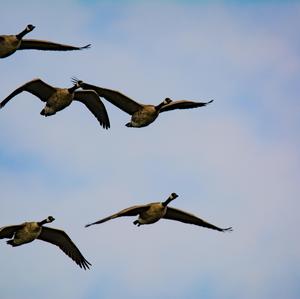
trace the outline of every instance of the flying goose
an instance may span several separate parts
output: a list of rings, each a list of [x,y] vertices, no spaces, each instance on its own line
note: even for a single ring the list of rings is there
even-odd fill
[[[99,96],[104,98],[111,103],[116,106],[120,109],[132,116],[130,122],[125,125],[128,127],[143,127],[147,126],[153,122],[158,116],[162,112],[168,111],[176,109],[184,109],[195,108],[205,106],[214,101],[204,102],[199,102],[183,100],[173,101],[169,98],[167,98],[162,102],[158,105],[147,105],[139,103],[131,99],[125,95],[117,91],[108,89],[93,85],[85,83],[75,78],[72,78],[73,83],[80,82],[80,87],[84,89],[91,89],[96,91]]]
[[[147,224],[151,224],[156,222],[163,218],[166,219],[174,220],[190,224],[192,224],[224,232],[225,231],[230,231],[233,229],[231,227],[227,228],[220,228],[203,220],[192,214],[167,206],[171,201],[178,197],[177,193],[172,193],[165,202],[157,202],[151,203],[144,205],[138,205],[130,207],[110,216],[97,221],[86,225],[85,228],[92,225],[99,224],[118,217],[129,216],[134,216],[139,215],[138,219],[133,222],[133,224],[138,226]]]
[[[62,51],[75,50],[79,50],[89,48],[90,44],[82,47],[78,47],[56,43],[48,41],[28,39],[23,39],[24,36],[33,30],[36,27],[30,24],[29,23],[23,31],[18,34],[14,35],[0,35],[0,58],[4,58],[9,56],[18,50],[30,49],[41,50]]]
[[[61,88],[53,87],[41,80],[42,79],[37,78],[30,81],[21,86],[14,91],[8,96],[0,103],[0,109],[4,107],[8,101],[12,99],[15,96],[24,91],[31,93],[39,98],[42,101],[47,103],[40,113],[46,117],[54,114],[70,105],[74,99],[75,100],[81,102],[90,110],[97,119],[103,128],[108,129],[110,126],[108,115],[105,107],[95,91],[91,90],[80,91],[76,91],[80,86],[80,80],[76,83],[70,88]]]
[[[44,227],[45,224],[53,222],[55,220],[51,215],[45,219],[39,222],[25,222],[19,225],[15,225],[7,226],[0,228],[0,239],[6,238],[11,239],[6,243],[14,247],[22,245],[33,241],[37,239],[51,243],[57,246],[67,255],[78,265],[82,268],[89,269],[89,265],[91,265],[84,257],[76,246],[67,234],[62,230]]]

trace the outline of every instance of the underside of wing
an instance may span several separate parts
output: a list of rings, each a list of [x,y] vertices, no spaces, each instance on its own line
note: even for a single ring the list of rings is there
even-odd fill
[[[160,112],[163,112],[178,109],[189,109],[201,107],[205,106],[210,103],[214,101],[212,100],[208,102],[199,102],[183,100],[179,100],[181,101],[173,101],[168,104],[164,106],[160,109]]]
[[[70,238],[63,230],[55,229],[47,227],[42,227],[42,231],[38,237],[38,239],[51,243],[57,246],[67,255],[78,265],[82,268],[87,269],[88,269],[91,264],[87,261],[73,242]]]
[[[223,231],[232,230],[232,228],[231,227],[227,228],[220,228],[203,220],[192,214],[170,207],[168,207],[166,213],[163,218],[166,219],[173,220],[195,225],[204,227],[216,230],[223,232]]]
[[[41,80],[42,79],[35,79],[33,80],[28,82],[18,88],[14,91],[8,96],[0,103],[0,108],[3,108],[6,104],[9,101],[14,97],[20,93],[24,91],[26,91],[36,96],[45,103],[51,95],[55,92],[55,88],[54,88]]]
[[[13,237],[15,233],[18,229],[22,228],[23,225],[10,225],[12,226],[7,226],[0,228],[0,239],[7,238],[13,238]]]
[[[23,39],[19,48],[19,50],[28,49],[42,50],[59,51],[79,50],[87,48],[91,47],[89,43],[88,45],[82,47],[78,47],[69,45],[62,44],[48,41],[40,40],[27,39]]]
[[[99,87],[97,86],[85,83],[82,83],[81,86],[84,89],[91,89],[96,91],[99,96],[104,98],[112,104],[114,105],[123,111],[131,115],[135,113],[137,111],[142,108],[142,105],[138,103],[121,93],[117,91]]]
[[[83,91],[76,91],[74,94],[74,99],[83,103],[97,119],[102,127],[106,129],[110,128],[110,123],[106,108],[105,107],[103,103],[94,90],[87,90]]]
[[[92,226],[90,225],[98,224],[114,219],[118,217],[129,216],[135,216],[149,208],[149,205],[141,205],[137,206],[134,206],[124,209],[119,212],[102,219],[99,220],[93,223],[88,224],[84,227]]]

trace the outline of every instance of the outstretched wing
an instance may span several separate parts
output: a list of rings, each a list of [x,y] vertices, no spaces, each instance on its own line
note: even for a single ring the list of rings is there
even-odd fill
[[[87,45],[82,47],[79,47],[68,45],[41,40],[27,39],[22,39],[19,49],[19,50],[28,49],[43,50],[60,51],[79,50],[89,48],[90,44]]]
[[[28,82],[18,88],[14,91],[8,96],[0,103],[0,108],[3,108],[9,100],[10,100],[15,96],[24,91],[25,91],[29,92],[38,97],[41,101],[46,102],[48,99],[56,90],[55,88],[42,81],[41,79],[35,79],[33,80]]]
[[[39,239],[53,244],[57,246],[67,255],[78,265],[82,268],[87,269],[89,269],[89,265],[91,265],[84,257],[76,246],[67,234],[62,230],[55,229],[47,227],[42,227],[42,230],[40,234],[37,239]]]
[[[7,226],[0,228],[0,239],[7,238],[13,238],[14,235],[17,230],[23,227],[22,223],[21,225],[15,225]]]
[[[73,99],[81,102],[86,105],[86,106],[90,111],[96,117],[100,124],[103,128],[108,129],[110,126],[109,118],[105,107],[103,103],[94,90],[88,90],[84,91],[75,91]]]
[[[149,205],[141,205],[137,206],[134,206],[124,209],[117,213],[107,217],[99,220],[95,222],[85,225],[85,227],[87,227],[95,224],[99,224],[107,221],[118,217],[129,216],[135,216],[149,208]]]
[[[212,229],[217,230],[222,232],[227,231],[231,231],[232,229],[231,227],[227,228],[220,228],[203,220],[192,214],[171,207],[167,207],[167,209],[166,214],[162,217],[165,219],[174,220],[190,224],[192,224]]]
[[[160,112],[163,112],[178,109],[187,109],[196,108],[200,107],[205,106],[210,103],[214,101],[212,100],[208,102],[198,102],[183,100],[179,100],[181,101],[173,101],[168,104],[163,106],[160,110]]]
[[[114,105],[125,112],[131,115],[135,113],[137,111],[142,108],[142,105],[138,103],[121,93],[117,91],[99,87],[97,86],[85,83],[81,83],[80,86],[84,89],[91,89],[96,91],[99,96],[104,98],[112,104]]]

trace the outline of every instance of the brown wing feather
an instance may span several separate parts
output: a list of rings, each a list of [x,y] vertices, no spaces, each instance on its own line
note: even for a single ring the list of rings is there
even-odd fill
[[[99,224],[107,221],[118,217],[129,216],[135,216],[149,208],[149,205],[140,205],[136,206],[133,206],[122,210],[117,213],[116,213],[105,218],[99,220],[93,223],[91,223],[84,226],[87,227],[95,224]]]
[[[109,118],[105,107],[103,103],[94,90],[88,90],[84,91],[75,91],[74,96],[74,100],[80,101],[81,102],[86,105],[86,106],[90,111],[96,117],[100,124],[103,128],[108,129],[110,126]]]
[[[138,103],[121,93],[117,91],[99,87],[97,86],[85,83],[82,83],[81,86],[84,89],[91,89],[96,91],[99,96],[104,98],[112,104],[114,105],[125,112],[131,115],[143,107],[142,105]]]
[[[19,225],[15,225],[7,226],[0,228],[0,239],[7,238],[13,238],[14,235],[17,230],[23,227],[23,225],[21,224]]]
[[[167,207],[167,209],[166,213],[163,218],[171,220],[174,220],[190,224],[192,224],[212,229],[217,230],[223,232],[228,230],[232,230],[232,228],[231,227],[227,228],[220,228],[203,220],[192,214],[171,207]]]
[[[88,45],[82,47],[78,47],[69,45],[62,44],[48,41],[41,40],[27,39],[23,39],[19,48],[19,50],[28,49],[43,50],[60,51],[79,50],[87,48],[91,47],[89,43]]]
[[[41,79],[35,79],[33,80],[28,82],[18,88],[14,91],[8,96],[0,103],[0,108],[3,108],[10,99],[22,92],[25,91],[29,92],[38,97],[41,101],[46,102],[48,99],[56,90],[55,88],[42,81]]]
[[[42,230],[40,234],[37,239],[39,239],[53,244],[57,246],[67,255],[78,265],[82,268],[87,269],[89,269],[89,265],[91,265],[84,257],[76,246],[70,238],[64,231],[47,227],[42,227]]]
[[[183,100],[179,100],[181,101],[173,101],[168,104],[164,106],[160,109],[160,112],[163,112],[178,109],[187,109],[196,108],[200,107],[205,106],[210,103],[214,101],[212,100],[208,102],[198,102]]]

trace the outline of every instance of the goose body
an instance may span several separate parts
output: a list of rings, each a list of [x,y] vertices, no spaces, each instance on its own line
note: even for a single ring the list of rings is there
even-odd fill
[[[40,79],[34,79],[21,86],[15,90],[0,103],[0,109],[4,107],[10,100],[21,92],[26,91],[34,95],[47,104],[39,114],[46,116],[45,117],[56,114],[58,111],[62,110],[71,104],[75,100],[83,103],[97,119],[99,121],[100,125],[107,129],[110,127],[110,124],[107,112],[105,107],[95,91],[91,90],[77,91],[79,87],[79,83],[74,84],[74,86],[70,88],[60,88],[54,87],[46,83]]]
[[[13,247],[17,247],[33,241],[37,239],[51,243],[57,246],[77,264],[82,268],[88,269],[90,264],[83,256],[79,250],[70,238],[64,231],[47,227],[44,227],[45,224],[53,222],[55,220],[51,215],[49,217],[39,222],[25,222],[19,225],[15,225],[7,226],[0,228],[0,239],[6,238],[11,239],[6,243]]]
[[[170,207],[167,205],[173,200],[179,196],[175,193],[172,193],[165,202],[157,202],[151,203],[144,205],[139,205],[130,207],[112,215],[92,223],[86,225],[86,227],[93,225],[102,223],[119,217],[128,216],[137,216],[138,214],[138,219],[132,223],[138,226],[148,224],[152,224],[162,219],[166,219],[178,221],[185,223],[192,224],[212,229],[223,232],[226,231],[230,231],[233,229],[231,227],[227,228],[221,228],[209,223],[202,219],[194,215],[181,210]]]
[[[155,121],[159,114],[159,111],[152,105],[143,105],[142,108],[133,113],[131,119],[130,123],[127,123],[126,126],[129,127],[143,127],[147,126],[153,122]]]
[[[14,35],[0,35],[0,58],[4,58],[9,56],[13,54],[20,46],[21,44],[21,40],[18,40],[16,36]]]
[[[15,234],[13,239],[7,243],[13,246],[13,247],[22,245],[31,242],[36,239],[40,235],[42,228],[41,226],[36,223],[38,222],[24,222],[19,229],[15,231]]]
[[[67,88],[57,88],[55,92],[50,96],[45,107],[41,113],[43,115],[47,117],[48,116],[56,114],[56,112],[60,111],[69,106],[72,102],[74,98],[74,93],[69,91]]]
[[[82,47],[78,47],[74,46],[51,42],[51,41],[40,40],[28,39],[23,39],[24,36],[33,30],[36,27],[30,24],[26,26],[24,30],[18,34],[14,35],[0,35],[0,58],[5,58],[11,55],[18,50],[32,49],[39,50],[63,51],[78,50],[89,48],[90,44]]]
[[[104,88],[97,86],[85,83],[74,78],[73,83],[80,82],[80,87],[84,89],[91,89],[96,91],[99,96],[104,98],[111,103],[116,106],[123,111],[131,115],[131,121],[125,125],[128,127],[134,127],[138,128],[147,126],[156,120],[160,113],[177,109],[185,109],[196,108],[200,107],[205,106],[213,101],[206,102],[186,101],[188,100],[173,101],[169,98],[167,98],[162,102],[158,105],[142,104],[135,101],[123,94],[118,91]]]
[[[163,218],[166,213],[167,207],[165,206],[163,206],[163,204],[159,202],[155,202],[157,203],[153,203],[149,204],[148,208],[144,210],[141,210],[141,211],[137,220],[139,225],[146,224],[152,224],[158,221],[162,218]]]

